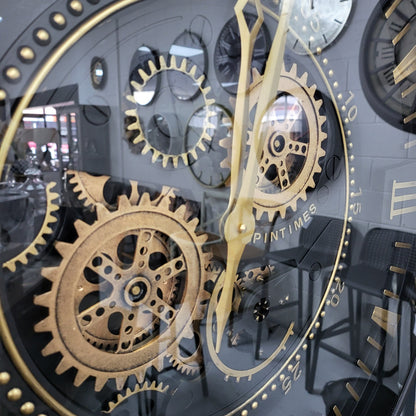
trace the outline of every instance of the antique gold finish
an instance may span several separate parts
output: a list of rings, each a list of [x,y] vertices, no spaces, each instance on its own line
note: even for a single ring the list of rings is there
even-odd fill
[[[394,12],[401,2],[403,0],[394,0],[394,1],[390,7],[387,10],[385,14],[386,19],[388,19]]]
[[[3,267],[8,269],[12,272],[16,272],[16,265],[18,262],[22,264],[27,264],[29,255],[35,256],[39,254],[39,249],[35,246],[47,244],[44,235],[50,235],[53,231],[51,227],[52,224],[57,222],[57,218],[52,214],[60,209],[56,202],[59,198],[59,194],[51,190],[57,185],[53,182],[47,183],[46,190],[45,189],[47,204],[44,219],[41,227],[36,237],[28,247],[16,256],[3,264]]]
[[[36,39],[42,43],[47,42],[50,40],[50,34],[44,29],[38,29],[35,34],[35,39]]]
[[[69,8],[77,13],[82,13],[83,9],[83,7],[82,3],[78,0],[72,0],[69,4],[68,6]]]
[[[5,385],[9,383],[11,378],[10,374],[7,372],[1,372],[0,375],[0,385]]]
[[[10,401],[17,401],[21,399],[22,395],[22,391],[18,388],[13,388],[7,392],[7,399]]]
[[[27,46],[23,47],[22,47],[19,52],[19,57],[25,62],[30,62],[34,60],[35,56],[33,49]]]
[[[374,322],[387,332],[390,336],[395,337],[397,336],[398,324],[400,320],[401,315],[389,310],[384,309],[379,307],[374,307],[371,318]]]
[[[35,410],[35,405],[31,402],[25,402],[20,408],[20,413],[23,415],[32,415]]]
[[[397,66],[393,71],[394,81],[397,84],[402,81],[414,72],[416,71],[416,44]]]
[[[79,193],[78,199],[83,202],[84,206],[93,210],[97,204],[103,204],[108,209],[115,209],[106,200],[104,196],[104,187],[110,178],[110,176],[103,175],[99,176],[94,176],[82,171],[78,171],[68,170],[66,175],[71,176],[69,183],[74,186],[73,193]],[[131,192],[129,200],[132,205],[136,205],[139,199],[138,186],[138,182],[130,180]]]
[[[0,101],[2,101],[6,99],[7,98],[7,94],[5,90],[1,89],[0,90]]]
[[[21,73],[19,69],[18,68],[14,66],[11,66],[7,68],[5,73],[6,77],[10,79],[11,80],[16,81],[21,77]]]
[[[346,384],[346,388],[356,402],[358,402],[360,400],[360,396],[359,395],[350,383],[349,382]]]
[[[209,121],[216,113],[208,111],[205,122],[203,124],[203,130],[197,142],[192,148],[185,152],[178,154],[168,154],[158,149],[148,141],[140,122],[140,114],[135,110],[127,110],[125,115],[135,117],[136,122],[128,126],[128,130],[132,131],[139,130],[138,136],[133,140],[133,144],[144,142],[145,146],[142,150],[142,154],[145,155],[150,151],[152,154],[152,162],[154,163],[161,158],[163,167],[167,167],[170,161],[176,169],[180,160],[186,165],[189,165],[189,156],[191,155],[194,160],[198,159],[198,151],[207,151],[207,145],[212,139],[208,133],[208,129],[216,127]],[[139,73],[143,80],[142,84],[131,80],[132,85],[137,92],[142,91],[148,81],[155,76],[165,71],[177,71],[188,76],[199,89],[204,99],[204,104],[207,108],[214,104],[215,100],[208,97],[211,87],[204,87],[205,75],[201,75],[197,78],[197,67],[184,58],[180,63],[176,61],[175,55],[171,55],[169,65],[163,56],[159,56],[159,67],[157,68],[155,64],[151,59],[148,63],[150,74],[146,73],[143,69],[139,69]],[[135,105],[136,103],[135,97],[130,95],[126,98]]]
[[[205,235],[197,236],[194,231],[198,220],[187,221],[189,214],[183,204],[174,212],[170,210],[170,198],[158,199],[157,206],[145,193],[141,198],[138,206],[132,206],[125,195],[120,197],[117,211],[112,213],[97,203],[97,220],[92,226],[77,220],[75,224],[79,237],[73,244],[57,243],[56,248],[63,258],[59,267],[43,269],[42,275],[53,283],[51,291],[35,297],[35,304],[49,308],[49,316],[35,326],[35,332],[52,332],[52,340],[41,352],[46,356],[58,351],[64,356],[55,370],[59,375],[73,366],[77,371],[74,383],[78,387],[90,376],[96,377],[95,388],[99,392],[109,379],[115,379],[118,391],[122,389],[128,376],[134,375],[139,383],[143,383],[146,370],[152,366],[159,371],[163,370],[165,356],[179,356],[179,347],[182,339],[193,339],[195,322],[202,318],[204,311],[202,303],[207,300],[209,295],[203,288],[209,276],[202,267],[210,261],[210,254],[203,252],[201,247],[206,239]],[[90,293],[101,289],[100,285],[93,284],[84,277],[87,269],[91,270],[106,281],[104,288],[109,285],[113,287],[111,294],[103,295],[100,301],[85,310],[81,309],[82,302]],[[130,259],[129,255],[116,251],[127,237],[137,242],[130,267],[125,267],[123,258]],[[124,316],[118,334],[109,332],[108,321],[114,313]],[[149,266],[153,253],[164,253],[167,260],[155,269]],[[168,253],[174,243],[180,253],[172,259]],[[177,284],[186,288],[180,299],[176,298]],[[165,351],[160,351],[160,345],[165,345]],[[73,328],[80,328],[77,332],[73,333]],[[74,315],[73,310],[81,311]]]

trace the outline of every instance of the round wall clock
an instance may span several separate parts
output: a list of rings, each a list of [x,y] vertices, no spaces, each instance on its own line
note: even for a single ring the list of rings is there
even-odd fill
[[[39,16],[31,8],[23,18],[31,22],[23,33],[16,33],[0,63],[0,113],[3,123],[0,152],[0,413],[4,415],[71,416],[102,415],[175,416],[185,414],[207,416],[296,415],[327,416],[414,415],[414,339],[416,239],[415,154],[416,140],[408,126],[412,124],[411,104],[402,125],[382,116],[370,97],[378,97],[388,107],[390,102],[382,97],[380,71],[362,89],[359,66],[373,76],[385,49],[393,49],[396,65],[392,79],[406,79],[406,90],[391,95],[395,104],[406,106],[412,93],[413,58],[412,21],[416,8],[410,0],[383,4],[384,20],[404,22],[395,36],[386,39],[382,17],[376,17],[369,3],[348,1],[252,0],[213,0],[209,2],[185,0],[58,0]]]

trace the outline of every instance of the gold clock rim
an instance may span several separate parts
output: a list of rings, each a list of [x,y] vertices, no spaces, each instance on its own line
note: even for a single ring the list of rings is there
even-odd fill
[[[133,4],[141,2],[141,0],[115,0],[103,9],[92,15],[73,32],[63,39],[58,47],[52,52],[33,78],[15,111],[5,135],[0,150],[0,171],[3,170],[9,149],[18,128],[24,110],[29,104],[41,84],[53,68],[68,50],[87,33],[109,16]],[[1,299],[0,302],[0,337],[16,368],[26,382],[40,399],[53,410],[64,416],[76,416],[53,397],[39,382],[30,370],[20,354],[11,334],[5,315]],[[344,219],[342,235],[330,279],[314,318],[298,346],[276,374],[259,390],[243,403],[227,414],[232,415],[245,407],[272,383],[293,358],[312,330],[324,306],[339,266],[347,228],[348,218],[350,179],[348,152],[344,128],[341,128],[345,164],[346,184],[346,193]],[[313,53],[303,44],[309,56],[320,73],[334,104],[336,114],[340,127],[344,126],[332,88],[321,66]],[[263,5],[263,10],[278,21],[279,16]],[[288,29],[299,38],[300,42],[304,43],[291,28]]]

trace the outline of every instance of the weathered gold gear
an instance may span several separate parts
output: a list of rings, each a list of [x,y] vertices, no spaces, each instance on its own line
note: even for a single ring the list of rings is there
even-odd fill
[[[189,155],[192,155],[193,160],[198,160],[198,155],[197,148],[201,151],[207,151],[206,143],[209,143],[212,139],[208,133],[208,130],[216,127],[209,120],[217,114],[214,112],[208,112],[203,124],[203,130],[196,144],[190,149],[185,152],[178,154],[168,154],[158,149],[149,142],[141,125],[138,112],[134,109],[125,111],[125,115],[134,117],[136,121],[128,126],[128,131],[139,131],[138,136],[133,140],[133,144],[144,142],[145,144],[141,152],[144,155],[151,151],[152,153],[152,162],[155,163],[160,157],[162,160],[162,166],[167,167],[170,160],[175,168],[181,159],[185,165],[189,165]],[[207,108],[214,104],[215,100],[208,98],[208,94],[212,88],[203,86],[206,77],[202,74],[198,79],[196,75],[197,67],[193,65],[189,71],[190,62],[186,59],[183,59],[180,65],[177,65],[176,58],[173,54],[168,65],[163,55],[159,57],[159,65],[158,69],[153,61],[149,59],[148,66],[151,73],[146,73],[143,69],[139,69],[139,73],[143,81],[142,83],[132,81],[131,83],[137,92],[142,91],[149,79],[165,71],[178,71],[190,77],[194,84],[198,86],[204,100],[204,104]],[[126,98],[133,103],[136,104],[134,97],[130,95]]]
[[[59,206],[54,202],[59,199],[59,194],[51,191],[57,184],[53,182],[49,182],[46,187],[46,200],[47,200],[45,216],[41,227],[32,243],[23,251],[13,258],[4,263],[3,262],[3,267],[8,269],[12,272],[16,272],[16,265],[18,262],[26,265],[28,262],[28,258],[29,254],[36,256],[39,252],[37,246],[42,245],[46,245],[45,235],[49,235],[54,232],[50,226],[58,221],[56,217],[51,214],[59,210]]]
[[[169,389],[169,385],[165,385],[162,383],[157,383],[153,380],[151,384],[147,381],[142,384],[137,384],[133,389],[127,388],[124,394],[120,393],[117,396],[116,400],[108,402],[108,410],[102,411],[104,413],[112,413],[115,408],[134,395],[140,394],[140,393],[149,391],[161,393],[165,394]]]
[[[271,222],[278,213],[284,219],[288,206],[296,212],[298,199],[307,200],[306,189],[315,187],[314,175],[322,171],[318,160],[326,154],[322,146],[323,141],[328,137],[322,130],[322,126],[326,120],[325,116],[320,115],[319,111],[323,101],[315,99],[316,85],[307,86],[308,73],[304,73],[301,77],[297,77],[297,65],[293,64],[289,72],[283,67],[280,77],[278,91],[281,96],[291,96],[295,98],[300,108],[298,114],[302,114],[305,120],[291,116],[286,107],[283,120],[276,117],[271,112],[271,120],[263,119],[262,132],[266,137],[257,175],[257,181],[254,196],[254,206],[256,213],[256,219],[260,220],[265,213]],[[252,84],[250,88],[250,111],[254,108],[258,101],[261,90],[262,76],[254,69]],[[306,122],[308,129],[308,138],[294,137],[294,126],[297,121]],[[231,157],[231,142],[227,139],[219,143],[228,150],[227,159],[222,162],[222,167],[229,165]],[[249,131],[249,137],[248,144],[250,145],[252,131]]]
[[[78,194],[78,198],[86,208],[93,209],[98,202],[104,205],[109,209],[113,208],[106,200],[104,194],[104,187],[106,183],[110,178],[110,176],[103,175],[99,176],[94,176],[82,171],[78,171],[68,170],[66,175],[71,176],[69,183],[74,186],[73,191]],[[138,188],[137,190],[138,182],[130,180],[130,184],[132,190],[129,199],[132,205],[136,205],[139,199]]]
[[[198,219],[189,220],[189,213],[183,204],[174,213],[170,208],[171,202],[169,197],[159,197],[156,204],[147,194],[143,194],[137,206],[132,206],[125,195],[120,197],[117,211],[111,213],[102,204],[97,204],[97,221],[91,225],[76,220],[75,226],[79,236],[73,244],[58,242],[56,248],[63,258],[59,267],[42,269],[42,275],[53,283],[51,290],[35,298],[35,304],[48,308],[49,316],[35,326],[35,332],[52,332],[52,340],[42,351],[44,357],[58,352],[63,356],[55,371],[60,374],[73,367],[78,371],[73,384],[78,387],[90,376],[96,377],[95,388],[99,392],[109,379],[115,379],[117,388],[121,391],[129,375],[134,375],[140,384],[144,381],[146,370],[153,366],[158,372],[164,368],[166,357],[174,355],[183,339],[191,339],[194,335],[194,322],[202,319],[209,293],[203,288],[210,275],[204,270],[211,257],[210,253],[203,253],[202,246],[207,238],[205,234],[198,236],[195,231]]]

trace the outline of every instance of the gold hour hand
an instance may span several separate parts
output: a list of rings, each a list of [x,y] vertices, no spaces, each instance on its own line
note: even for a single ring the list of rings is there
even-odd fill
[[[246,111],[242,114],[245,123],[238,136],[233,136],[232,147],[231,185],[235,185],[231,194],[226,214],[231,211],[226,218],[224,226],[224,237],[227,243],[227,263],[226,268],[219,280],[223,287],[216,309],[217,328],[216,351],[220,351],[222,338],[232,307],[232,295],[238,267],[246,245],[250,242],[255,228],[255,221],[253,213],[253,199],[258,163],[264,143],[264,136],[261,131],[261,125],[268,108],[273,102],[277,92],[283,61],[289,17],[292,9],[294,0],[283,0],[282,11],[277,29],[272,44],[263,79],[260,97],[256,111],[253,133],[253,142],[249,152],[247,165],[243,175],[241,167],[242,149],[246,139],[248,110],[248,85],[239,86],[238,90],[234,129],[241,126],[236,122],[242,111]],[[241,30],[241,43],[242,51],[249,41]],[[240,80],[249,81],[244,77],[242,65],[240,75]],[[259,5],[259,1],[256,1],[256,9]],[[245,71],[247,76],[250,71]],[[237,106],[241,101],[241,107]],[[235,151],[237,155],[234,159]]]

